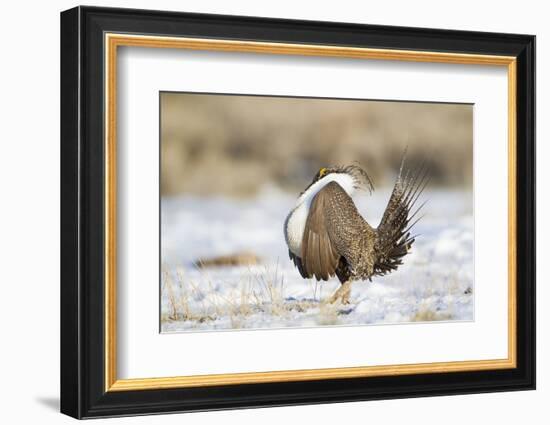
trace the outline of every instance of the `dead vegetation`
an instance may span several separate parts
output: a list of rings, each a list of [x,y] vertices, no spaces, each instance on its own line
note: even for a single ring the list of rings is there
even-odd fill
[[[412,322],[420,322],[443,321],[450,320],[454,317],[451,313],[443,311],[435,311],[431,309],[423,308],[415,313],[411,319]]]
[[[248,266],[262,263],[260,257],[251,252],[242,252],[228,255],[205,258],[200,258],[195,261],[196,266],[200,268],[216,267],[229,266]]]
[[[184,322],[185,326],[178,327],[185,330],[200,329],[239,329],[255,327],[264,320],[269,320],[269,324],[258,327],[282,327],[291,326],[296,315],[305,315],[309,317],[307,322],[314,326],[334,326],[346,323],[345,315],[353,311],[357,304],[353,302],[349,305],[333,304],[328,302],[328,291],[323,295],[317,282],[312,282],[311,297],[294,298],[285,294],[285,279],[277,266],[271,267],[266,266],[261,268],[249,269],[243,274],[238,283],[229,290],[220,290],[219,285],[215,285],[208,275],[208,269],[201,269],[200,287],[183,267],[178,267],[171,273],[164,269],[162,275],[162,295],[166,299],[161,316],[161,323]],[[435,307],[428,299],[437,295],[429,290],[423,295],[424,299],[405,321],[410,322],[429,322],[453,320],[455,316],[452,306],[441,309]],[[448,288],[449,295],[457,291],[452,279]]]
[[[183,267],[163,268],[162,277],[162,296],[164,300],[161,316],[163,328],[169,329],[171,323],[177,326],[171,329],[184,330],[239,329],[288,327],[300,322],[300,326],[334,326],[346,324],[362,324],[350,322],[348,316],[363,302],[368,302],[370,298],[357,298],[347,305],[327,302],[334,288],[327,288],[315,281],[311,281],[310,294],[298,297],[290,296],[287,292],[287,283],[277,264],[269,266],[240,267],[242,275],[233,276],[230,283],[225,283],[215,279],[210,275],[212,269],[206,268],[195,269],[199,274]],[[451,274],[443,292],[435,287],[427,287],[422,294],[418,294],[418,304],[406,313],[401,311],[398,305],[391,308],[399,317],[394,323],[447,321],[456,319],[455,304],[446,304],[445,299],[460,294],[468,299],[472,294],[465,294],[458,283],[457,276]],[[368,323],[377,323],[385,316],[378,316],[375,312]],[[442,301],[434,303],[434,298]]]
[[[289,316],[294,314],[311,313],[315,318],[316,325],[334,325],[338,324],[339,305],[328,304],[317,298],[317,284],[312,284],[312,298],[296,299],[285,295],[285,281],[277,266],[273,268],[266,267],[257,273],[250,270],[247,275],[242,277],[238,286],[232,290],[224,293],[217,290],[207,275],[207,270],[203,269],[203,281],[209,282],[199,287],[186,273],[184,268],[178,267],[174,274],[164,269],[162,273],[162,292],[166,296],[168,308],[161,315],[161,322],[166,323],[176,321],[184,321],[189,323],[191,328],[207,322],[213,322],[217,320],[229,320],[231,329],[243,328],[248,317],[257,314],[266,314],[272,319],[284,323]]]

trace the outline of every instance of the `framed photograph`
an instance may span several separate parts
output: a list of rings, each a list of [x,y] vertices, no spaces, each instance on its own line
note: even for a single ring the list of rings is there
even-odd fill
[[[61,13],[61,255],[61,412],[80,418],[535,389],[535,36],[119,9],[79,7]]]

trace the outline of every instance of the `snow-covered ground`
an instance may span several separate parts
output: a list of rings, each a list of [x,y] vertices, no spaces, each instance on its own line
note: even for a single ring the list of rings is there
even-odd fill
[[[425,216],[415,227],[415,232],[420,234],[401,267],[396,272],[369,282],[355,282],[352,287],[351,303],[347,305],[333,305],[322,302],[340,285],[336,277],[325,283],[302,279],[289,259],[283,233],[283,224],[286,216],[295,203],[295,197],[273,188],[266,188],[257,198],[243,200],[221,197],[190,197],[161,199],[161,328],[163,332],[232,329],[350,325],[435,321],[473,320],[473,236],[472,193],[464,191],[426,191],[422,197],[429,200],[424,209]],[[378,189],[372,196],[359,192],[354,198],[359,210],[371,225],[378,225],[390,193],[388,189]],[[199,258],[208,258],[250,251],[263,259],[259,265],[197,269],[192,263]]]

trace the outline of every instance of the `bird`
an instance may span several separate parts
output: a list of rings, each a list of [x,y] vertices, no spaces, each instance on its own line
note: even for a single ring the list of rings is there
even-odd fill
[[[416,208],[417,201],[429,182],[429,171],[425,163],[413,170],[405,170],[406,149],[402,157],[397,177],[387,205],[378,226],[373,228],[359,212],[352,198],[353,193],[361,189],[367,190],[372,194],[374,187],[366,171],[357,164],[320,168],[311,182],[299,196],[294,207],[284,221],[284,233],[290,259],[304,279],[314,278],[318,281],[325,281],[335,276],[340,280],[341,285],[328,300],[329,303],[349,304],[352,282],[360,280],[372,281],[373,277],[383,276],[396,270],[403,262],[403,257],[409,253],[417,235],[411,235],[411,230],[421,217],[415,218],[426,202]]]

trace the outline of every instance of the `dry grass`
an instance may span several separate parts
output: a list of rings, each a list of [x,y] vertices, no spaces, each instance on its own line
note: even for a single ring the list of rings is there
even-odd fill
[[[254,254],[255,253],[245,251],[233,254],[211,257],[204,258],[200,258],[194,261],[195,265],[200,268],[216,267],[225,266],[249,266],[259,264],[261,263],[261,258]]]
[[[451,320],[453,317],[452,313],[446,312],[435,311],[431,309],[423,308],[418,310],[415,314],[411,319],[412,322],[421,322],[440,321]]]
[[[171,273],[163,269],[162,289],[164,304],[161,323],[186,322],[179,328],[190,329],[201,327],[206,323],[210,323],[213,329],[217,327],[235,329],[247,328],[268,318],[271,323],[270,327],[287,326],[295,322],[297,315],[306,314],[306,321],[312,325],[323,326],[333,326],[348,323],[346,316],[354,307],[354,303],[348,306],[328,303],[330,292],[323,294],[315,281],[311,283],[311,298],[305,297],[298,299],[286,295],[284,277],[277,265],[260,268],[247,269],[236,283],[231,284],[233,289],[220,291],[209,275],[210,269],[200,269],[200,287],[182,267]],[[415,322],[428,322],[454,320],[455,316],[454,305],[450,304],[443,309],[435,308],[432,297],[445,298],[445,294],[455,297],[458,293],[464,294],[459,285],[457,275],[451,275],[444,293],[440,294],[435,288],[426,288],[418,307],[406,321]]]
[[[206,270],[201,270],[201,281],[208,283],[200,287],[191,279],[187,277],[183,268],[177,268],[175,278],[163,267],[162,291],[168,301],[168,311],[163,312],[161,322],[182,321],[187,321],[191,323],[202,323],[224,318],[228,318],[233,329],[241,328],[248,317],[258,313],[265,313],[282,320],[289,315],[297,312],[301,313],[312,309],[319,308],[321,304],[318,300],[297,300],[285,297],[285,281],[277,266],[273,268],[265,267],[260,273],[249,270],[247,274],[241,278],[236,288],[225,295],[216,290]],[[333,322],[332,313],[328,314],[328,308],[321,308],[320,315],[320,320],[326,322]]]
[[[334,304],[325,303],[321,303],[320,307],[319,314],[317,321],[318,325],[323,326],[331,326],[338,325],[340,322],[339,315],[339,311],[338,307]]]

